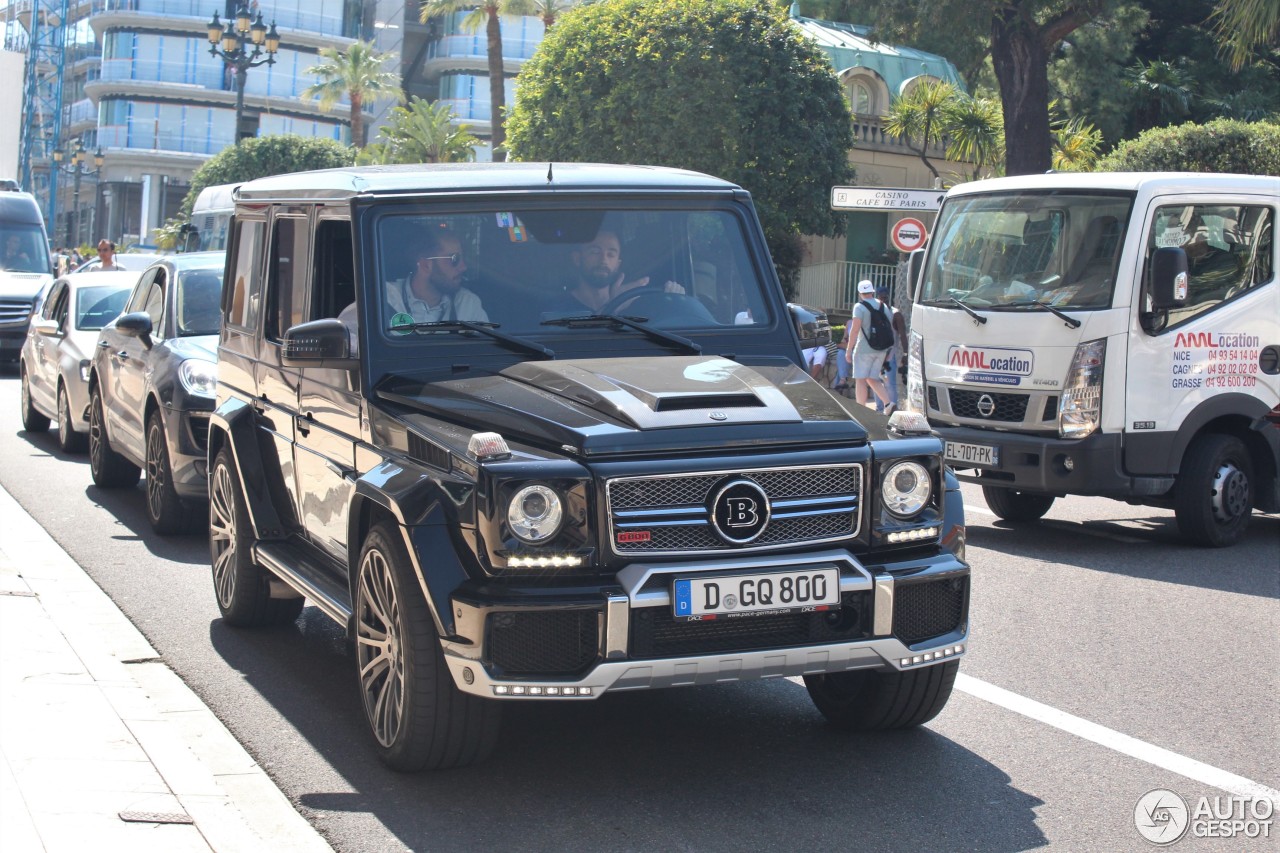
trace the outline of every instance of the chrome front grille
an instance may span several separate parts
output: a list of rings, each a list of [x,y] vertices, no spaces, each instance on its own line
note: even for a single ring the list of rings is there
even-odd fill
[[[7,298],[8,299],[0,299],[0,323],[14,323],[26,320],[31,311],[32,305],[32,300]]]
[[[863,468],[857,464],[833,466],[738,470],[646,477],[615,478],[606,482],[611,545],[617,555],[663,554],[678,555],[730,551],[743,552],[842,539],[858,535]],[[710,501],[723,484],[740,478],[756,483],[770,500],[771,518],[765,530],[748,545],[731,544],[722,539],[713,528]]]

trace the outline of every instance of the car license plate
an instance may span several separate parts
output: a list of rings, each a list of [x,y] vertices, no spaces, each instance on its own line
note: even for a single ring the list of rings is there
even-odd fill
[[[983,466],[996,466],[999,462],[999,450],[998,446],[945,441],[945,459],[956,467]]]
[[[789,613],[799,611],[823,611],[839,607],[841,600],[839,570],[834,567],[744,575],[676,578],[673,585],[674,617],[676,621],[698,621]]]

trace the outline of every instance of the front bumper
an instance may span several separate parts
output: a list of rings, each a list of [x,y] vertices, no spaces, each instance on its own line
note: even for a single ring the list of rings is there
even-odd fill
[[[25,320],[19,323],[8,323],[0,324],[0,360],[7,361],[17,361],[28,334],[29,320]]]
[[[776,555],[683,564],[633,564],[617,574],[617,584],[598,591],[533,602],[525,595],[500,600],[482,595],[456,595],[452,601],[456,633],[443,642],[445,660],[459,690],[488,698],[595,698],[606,692],[649,689],[867,669],[890,671],[927,666],[963,656],[968,644],[969,568],[946,551],[887,565],[864,564],[842,549],[792,555],[783,562]],[[674,626],[667,621],[671,611],[670,578],[695,572],[761,572],[798,568],[807,565],[839,566],[843,609],[829,613],[722,621],[711,630],[727,632],[717,637],[708,633],[706,623]],[[562,649],[566,641],[583,646],[575,671],[511,672],[500,661],[493,627],[540,615],[554,615],[561,630],[555,638],[536,628],[520,638],[520,650],[539,642]],[[825,619],[838,613],[844,621],[841,640],[812,638],[838,632],[820,624],[805,637],[791,631],[806,618]],[[692,642],[685,650],[671,651],[686,630]],[[655,642],[653,623],[661,623],[661,642]],[[713,645],[736,647],[697,650],[709,641]]]
[[[938,436],[945,441],[995,446],[999,448],[998,464],[993,467],[955,468],[960,463],[948,462],[958,479],[1011,489],[1061,495],[1090,495],[1122,498],[1163,494],[1172,484],[1172,478],[1132,476],[1123,469],[1123,444],[1121,434],[1095,433],[1083,439],[1062,439],[933,423]]]
[[[184,499],[202,501],[208,498],[207,475],[208,471],[207,452],[208,433],[212,404],[211,400],[209,410],[185,410],[171,409],[165,412],[164,422],[174,489]]]

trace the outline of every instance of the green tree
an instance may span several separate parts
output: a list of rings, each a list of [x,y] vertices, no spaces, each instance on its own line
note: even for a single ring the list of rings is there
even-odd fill
[[[355,150],[334,140],[281,134],[244,139],[239,145],[229,146],[203,164],[193,175],[189,191],[181,206],[180,216],[184,219],[189,218],[194,203],[201,190],[209,186],[246,181],[266,176],[319,169],[336,168],[353,165]]]
[[[1144,61],[1140,59],[1129,69],[1125,84],[1135,96],[1135,113],[1139,132],[1155,127],[1167,125],[1178,119],[1186,119],[1195,100],[1190,77],[1180,64],[1161,60]]]
[[[486,35],[486,45],[490,99],[491,143],[494,161],[505,160],[505,79],[500,20],[501,14],[516,15],[532,14],[535,10],[534,0],[424,0],[420,6],[420,22],[425,23],[432,17],[447,15],[462,10],[472,10],[462,21],[463,28],[470,32],[477,32],[483,25]]]
[[[357,157],[357,164],[384,163],[427,163],[464,162],[473,160],[479,140],[468,132],[468,126],[454,123],[455,116],[451,107],[444,103],[432,104],[420,98],[411,98],[407,106],[393,108],[387,124],[381,128],[378,140],[364,149]]]
[[[369,42],[357,41],[343,51],[333,48],[321,48],[318,54],[326,61],[307,69],[304,74],[318,77],[320,81],[301,92],[301,97],[317,99],[322,110],[329,110],[344,96],[349,99],[349,120],[353,145],[360,149],[365,145],[363,115],[364,105],[389,97],[404,99],[397,72],[385,70],[385,63],[395,58],[393,54],[380,54]]]
[[[942,81],[926,81],[915,87],[904,96],[892,100],[884,124],[886,132],[898,137],[920,158],[936,179],[941,175],[927,156],[928,148],[945,144],[944,155],[949,158],[974,164],[967,179],[978,179],[984,170],[999,171],[1004,157],[1003,129],[1000,105],[998,99],[983,97],[971,97],[950,84]]]
[[[797,32],[782,12],[748,0],[613,0],[585,7],[562,19],[548,34],[519,77],[517,101],[509,120],[509,146],[514,159],[527,160],[619,162],[676,166],[713,174],[742,185],[751,192],[772,250],[784,277],[798,260],[781,263],[795,233],[837,234],[844,223],[829,207],[830,188],[850,181],[848,152],[852,144],[852,118],[840,86],[824,56]]]
[[[1098,171],[1168,171],[1213,172],[1280,176],[1280,124],[1268,122],[1249,123],[1228,119],[1218,119],[1202,125],[1193,123],[1153,129],[1132,140],[1125,141],[1097,164]]]
[[[893,98],[884,122],[884,128],[886,132],[901,139],[921,160],[936,180],[941,176],[927,156],[928,148],[942,142],[945,133],[944,122],[944,113],[947,107],[958,96],[958,90],[952,84],[941,81],[928,81],[914,87],[907,95]]]
[[[1280,0],[1221,0],[1215,8],[1213,16],[1215,33],[1228,52],[1233,68],[1238,69],[1242,67],[1257,48],[1264,48],[1274,53],[1280,40]]]
[[[1103,136],[1100,130],[1079,117],[1056,121],[1053,126],[1054,151],[1052,160],[1054,169],[1060,171],[1088,171],[1092,169],[1102,148]]]

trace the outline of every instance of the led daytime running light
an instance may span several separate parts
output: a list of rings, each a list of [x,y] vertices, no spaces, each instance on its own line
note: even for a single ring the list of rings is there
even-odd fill
[[[583,558],[575,555],[568,555],[557,554],[553,555],[521,555],[509,557],[507,562],[510,568],[575,568],[583,565]]]

